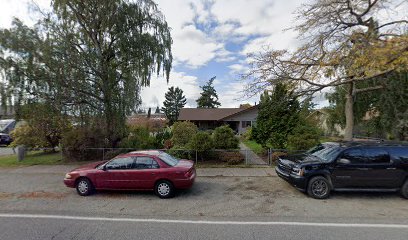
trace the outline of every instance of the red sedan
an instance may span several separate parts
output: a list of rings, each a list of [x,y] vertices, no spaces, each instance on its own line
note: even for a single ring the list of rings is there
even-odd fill
[[[84,196],[92,194],[94,190],[154,190],[157,195],[161,198],[169,198],[173,196],[176,189],[188,189],[193,185],[196,175],[193,161],[187,160],[179,160],[164,152],[160,151],[138,151],[120,155],[109,161],[99,162],[86,165],[77,168],[66,174],[64,183],[67,187],[76,188],[79,195]]]

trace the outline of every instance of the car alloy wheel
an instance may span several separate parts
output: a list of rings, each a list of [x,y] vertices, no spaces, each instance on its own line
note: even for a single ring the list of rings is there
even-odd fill
[[[78,181],[76,188],[79,195],[84,196],[90,195],[92,192],[93,187],[91,182],[87,179],[85,178],[83,178]]]
[[[330,187],[329,183],[327,179],[321,176],[316,176],[318,177],[314,177],[309,181],[308,190],[308,195],[314,198],[319,199],[324,199],[328,197],[330,193]]]
[[[156,194],[161,198],[169,198],[173,196],[173,186],[170,182],[166,181],[161,181],[157,183],[155,189]]]

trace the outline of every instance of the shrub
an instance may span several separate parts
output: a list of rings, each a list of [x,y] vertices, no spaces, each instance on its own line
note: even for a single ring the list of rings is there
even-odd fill
[[[214,146],[217,149],[237,149],[239,144],[239,140],[238,139],[235,135],[232,129],[226,125],[223,126],[219,127],[218,127],[214,130],[213,134]]]
[[[183,148],[189,143],[192,138],[197,132],[197,127],[194,123],[187,121],[183,122],[178,122],[174,123],[172,131],[173,135],[171,139],[173,143],[176,148]]]
[[[120,147],[122,148],[143,149],[152,149],[157,148],[156,144],[156,140],[154,136],[149,132],[148,128],[144,127],[136,126],[138,127],[130,127],[128,137],[124,139],[120,142]]]
[[[276,162],[277,161],[279,157],[283,156],[287,156],[289,154],[286,152],[281,152],[277,151],[279,152],[272,152],[271,157],[272,162]]]
[[[221,161],[225,162],[229,165],[235,165],[240,164],[244,162],[245,158],[239,151],[222,151],[224,152],[219,152],[218,157]]]
[[[160,129],[155,135],[155,144],[156,148],[161,148],[159,149],[166,148],[166,149],[170,148],[169,146],[169,142],[172,136],[172,132],[170,127],[168,127],[166,128]]]
[[[209,155],[209,151],[214,148],[213,147],[213,142],[210,134],[207,132],[200,131],[195,134],[187,145],[189,149],[194,150],[192,151],[197,151],[198,157],[199,157],[203,160]]]
[[[202,152],[210,150],[213,148],[213,141],[210,134],[206,132],[200,131],[201,132],[197,132],[192,138],[188,144],[188,148],[195,151]]]
[[[96,160],[94,159],[102,160],[103,153],[102,151],[94,148],[102,148],[106,147],[107,139],[104,138],[103,131],[100,129],[94,129],[82,127],[77,127],[69,130],[63,133],[61,141],[64,157],[70,160]]]
[[[37,132],[33,130],[33,128],[26,124],[16,128],[11,132],[11,136],[13,140],[13,141],[10,145],[11,147],[15,147],[19,145],[25,145],[26,147],[33,148],[40,148],[51,147],[47,141],[46,141],[36,133]]]
[[[306,124],[304,125],[300,125],[296,126],[292,133],[288,136],[288,149],[291,150],[306,150],[320,143],[319,142],[319,141],[321,133],[319,129],[317,127],[313,126],[310,124]]]
[[[244,133],[242,134],[242,138],[245,140],[251,140],[252,138],[252,127],[248,127]]]

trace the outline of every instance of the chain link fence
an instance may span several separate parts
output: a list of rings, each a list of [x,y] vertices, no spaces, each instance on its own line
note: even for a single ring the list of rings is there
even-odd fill
[[[234,149],[230,150],[220,149],[205,151],[201,151],[186,149],[152,149],[166,152],[169,154],[178,158],[192,160],[198,165],[202,164],[211,165],[241,165],[270,166],[274,165],[279,157],[284,156],[287,158],[295,158],[300,155],[304,154],[306,150],[293,151],[285,149],[266,149],[264,152],[256,154],[251,149]],[[78,161],[103,161],[112,159],[118,155],[136,151],[149,151],[132,148],[83,148],[75,150],[64,148],[31,148],[17,147],[12,149],[13,152],[21,162],[28,158],[38,156],[52,156],[53,161],[69,161],[73,160]]]

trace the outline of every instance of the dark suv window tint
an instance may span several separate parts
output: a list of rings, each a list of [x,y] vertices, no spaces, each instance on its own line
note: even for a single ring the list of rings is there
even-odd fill
[[[364,153],[361,149],[357,148],[351,148],[353,149],[348,149],[343,152],[342,158],[344,158],[350,161],[350,164],[354,164],[365,163],[365,158]]]
[[[127,157],[123,158],[118,158],[114,159],[108,163],[106,165],[106,169],[116,170],[119,169],[132,169],[133,167],[134,159],[130,157]]]
[[[367,162],[368,163],[376,164],[377,163],[388,163],[390,162],[390,158],[388,154],[384,149],[380,148],[366,148],[365,150],[365,154]]]
[[[394,159],[398,159],[402,161],[408,162],[408,147],[392,147],[387,149],[389,152],[393,160]]]
[[[139,169],[155,169],[159,168],[159,166],[157,162],[153,159],[150,157],[137,157],[136,162],[136,168]]]

